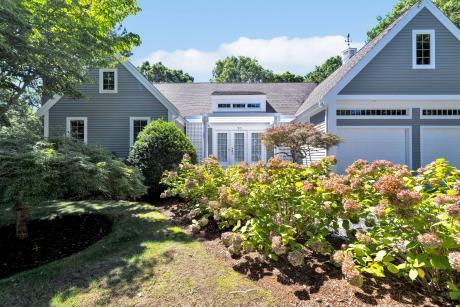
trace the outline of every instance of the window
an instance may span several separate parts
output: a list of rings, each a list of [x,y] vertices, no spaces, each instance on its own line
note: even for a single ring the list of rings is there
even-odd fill
[[[422,111],[422,115],[425,116],[460,116],[460,109],[423,109]]]
[[[218,108],[231,108],[231,104],[218,104]]]
[[[262,160],[262,155],[261,157],[262,151],[262,145],[260,135],[260,133],[252,133],[251,136],[251,158],[252,162],[256,162]]]
[[[245,108],[246,106],[246,104],[242,104],[238,103],[240,104],[233,104],[233,108]]]
[[[99,92],[102,93],[117,93],[118,88],[117,83],[117,69],[100,69],[99,72]]]
[[[340,109],[336,111],[337,116],[407,116],[408,114],[407,109]]]
[[[222,162],[226,162],[228,161],[227,154],[228,150],[227,137],[227,133],[217,133],[217,155],[218,161]]]
[[[132,146],[135,142],[139,133],[147,126],[150,121],[150,117],[130,117],[130,145]]]
[[[261,104],[260,106],[260,103],[251,103],[247,104],[247,107],[250,108],[260,108]]]
[[[241,162],[245,161],[245,133],[243,133],[237,132],[239,133],[234,133],[234,158],[236,162]]]
[[[413,69],[435,69],[435,30],[413,30]]]
[[[85,117],[67,117],[66,126],[66,132],[67,136],[74,138],[85,143],[86,145],[87,141],[87,118]]]

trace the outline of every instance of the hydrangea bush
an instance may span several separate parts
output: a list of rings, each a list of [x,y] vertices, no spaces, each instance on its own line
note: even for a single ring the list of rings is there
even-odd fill
[[[347,281],[356,286],[362,286],[365,274],[380,277],[395,275],[407,278],[439,290],[449,289],[451,299],[460,299],[460,170],[440,159],[415,172],[409,171],[407,167],[384,161],[370,162],[359,160],[348,167],[344,175],[332,173],[332,167],[336,162],[334,157],[328,157],[318,162],[312,162],[308,167],[274,158],[266,164],[259,162],[250,166],[246,163],[222,169],[215,157],[209,157],[202,165],[193,165],[186,156],[176,171],[164,173],[162,183],[169,187],[161,197],[179,196],[189,200],[195,207],[193,211],[194,218],[193,231],[198,231],[213,218],[224,232],[221,238],[232,254],[237,255],[256,250],[275,260],[283,256],[295,267],[304,265],[304,253],[306,248],[325,255],[331,255],[331,260],[340,267]],[[349,242],[336,252],[327,239],[329,233],[346,231]]]

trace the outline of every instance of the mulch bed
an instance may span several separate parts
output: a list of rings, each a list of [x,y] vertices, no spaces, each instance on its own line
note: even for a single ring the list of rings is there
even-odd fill
[[[195,235],[197,239],[203,242],[211,254],[223,260],[232,266],[234,270],[246,276],[271,292],[277,302],[285,306],[426,306],[455,306],[453,302],[447,300],[438,292],[432,292],[408,281],[396,278],[373,278],[369,275],[363,287],[359,288],[354,287],[344,280],[340,269],[334,266],[327,257],[311,252],[305,258],[305,266],[301,268],[294,268],[284,259],[275,262],[266,260],[257,253],[252,253],[239,258],[232,257],[220,240],[220,232],[215,222],[210,218],[210,222],[200,234]],[[159,202],[161,211],[177,225],[185,227],[191,222],[186,205],[179,199],[167,199]],[[335,245],[340,246],[341,242],[331,242]]]
[[[106,216],[99,214],[83,214],[79,215],[66,215],[44,220],[33,220],[28,223],[29,234],[29,238],[24,240],[20,240],[16,238],[15,229],[15,225],[9,225],[0,227],[0,278],[4,278],[25,270],[31,269],[39,266],[73,254],[86,248],[102,238],[111,231],[112,223]]]

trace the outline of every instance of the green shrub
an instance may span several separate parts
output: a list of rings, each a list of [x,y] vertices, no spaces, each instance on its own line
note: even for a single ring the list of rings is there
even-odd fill
[[[284,257],[295,267],[303,264],[303,250],[307,247],[318,253],[330,255],[335,264],[340,266],[345,277],[352,285],[360,286],[363,282],[363,272],[379,277],[393,274],[439,290],[449,289],[451,299],[460,299],[460,171],[440,159],[413,173],[404,166],[396,165],[388,161],[375,161],[371,163],[359,160],[348,168],[345,175],[335,174],[330,170],[336,159],[329,157],[308,167],[272,158],[267,164],[257,163],[251,166],[243,164],[222,169],[215,158],[208,158],[203,165],[193,165],[190,160],[185,159],[176,171],[165,173],[162,182],[169,187],[161,196],[166,197],[178,195],[187,199],[194,205],[194,230],[200,230],[202,217],[215,219],[222,230],[230,230],[234,234],[224,233],[224,239],[232,254],[241,254],[255,249],[273,259]],[[334,251],[326,236],[331,232],[345,231],[350,241],[338,251]]]
[[[149,188],[150,193],[154,194],[160,191],[160,180],[162,175],[165,170],[172,170],[177,167],[184,155],[187,154],[193,163],[197,163],[197,156],[196,151],[192,143],[180,129],[174,124],[160,120],[156,120],[148,124],[139,135],[137,140],[129,153],[128,162],[139,169],[145,177],[145,183]]]
[[[143,183],[143,177],[137,169],[128,166],[117,160],[102,147],[87,145],[72,139],[65,138],[47,141],[25,135],[1,134],[0,139],[0,203],[9,206],[15,202],[15,207],[22,230],[18,232],[18,237],[25,238],[27,234],[25,221],[26,217],[26,207],[40,205],[44,200],[59,199],[81,199],[91,197],[100,197],[118,199],[137,198],[146,193],[146,188]]]

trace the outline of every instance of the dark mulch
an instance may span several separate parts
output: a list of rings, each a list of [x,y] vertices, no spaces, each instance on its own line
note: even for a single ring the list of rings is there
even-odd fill
[[[20,240],[16,238],[15,231],[15,225],[9,225],[0,227],[0,278],[4,278],[25,270],[33,268],[73,254],[86,248],[102,238],[111,231],[112,223],[106,216],[98,214],[82,214],[80,215],[66,215],[44,220],[33,220],[28,223],[29,234],[29,238],[25,240]]]

